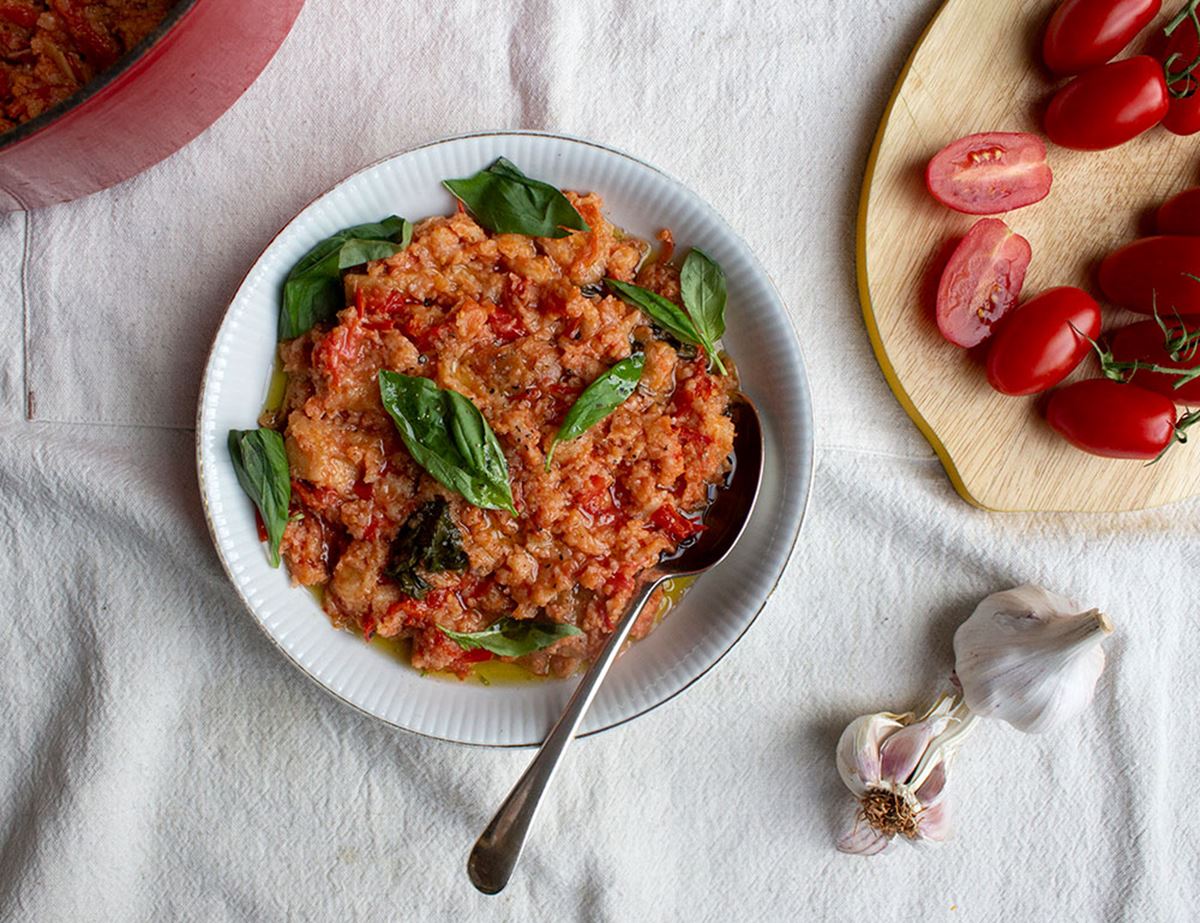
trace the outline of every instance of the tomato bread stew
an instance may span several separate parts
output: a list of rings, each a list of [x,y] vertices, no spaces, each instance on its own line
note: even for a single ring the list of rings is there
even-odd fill
[[[501,658],[541,675],[567,676],[597,654],[651,567],[703,530],[702,514],[730,470],[734,430],[728,410],[739,389],[736,371],[716,347],[724,331],[726,284],[720,266],[696,248],[676,267],[670,232],[661,232],[659,253],[607,221],[598,194],[560,193],[501,159],[473,177],[445,182],[460,203],[456,213],[410,224],[396,216],[345,230],[317,244],[291,271],[283,293],[279,355],[286,382],[281,403],[263,412],[259,429],[229,434],[237,477],[259,509],[261,538],[286,562],[295,583],[317,588],[332,622],[366,635],[409,640],[414,667],[466,676],[479,661]],[[660,592],[645,609],[632,636],[648,635],[666,605]]]
[[[37,116],[71,96],[117,62],[157,28],[178,0],[0,0],[0,44],[4,48],[0,64],[0,132]]]

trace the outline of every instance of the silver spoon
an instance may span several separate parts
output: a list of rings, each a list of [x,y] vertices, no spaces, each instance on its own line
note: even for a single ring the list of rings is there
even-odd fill
[[[543,743],[539,751],[472,849],[467,868],[471,882],[482,892],[493,895],[503,890],[515,869],[541,801],[600,686],[650,595],[667,579],[699,575],[727,558],[748,522],[760,489],[763,461],[763,436],[757,411],[747,398],[733,405],[735,466],[726,489],[720,490],[704,518],[705,530],[690,544],[660,561],[653,577],[637,593],[600,654],[587,671],[562,714]]]

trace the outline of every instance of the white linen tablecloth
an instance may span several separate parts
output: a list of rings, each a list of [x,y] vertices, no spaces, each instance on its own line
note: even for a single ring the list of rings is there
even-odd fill
[[[0,508],[2,625],[0,629],[0,920],[307,920],[1192,920],[1200,887],[1200,819],[1191,802],[1200,748],[1194,725],[1200,665],[1196,594],[1200,502],[1125,516],[991,515],[964,505],[887,390],[866,342],[853,283],[853,216],[867,150],[888,92],[936,0],[669,2],[662,0],[460,0],[416,8],[382,0],[310,0],[280,53],[240,103],[188,148],[135,180],[82,201],[0,220]],[[308,200],[357,167],[421,141],[502,126],[564,131],[624,149],[674,174],[716,207],[762,258],[791,307],[807,355],[817,411],[817,474],[810,515],[782,587],[737,649],[686,695],[628,725],[578,744],[551,794],[514,882],[497,898],[476,894],[463,873],[467,850],[531,754],[463,748],[397,732],[338,704],[286,663],[241,608],[211,549],[195,485],[192,422],[203,359],[229,297],[267,239]],[[860,712],[921,706],[951,667],[951,632],[982,595],[1019,582],[1038,581],[1109,611],[1119,627],[1093,708],[1057,735],[1033,739],[999,725],[977,732],[954,767],[957,838],[934,851],[898,846],[874,860],[839,855],[832,846],[852,807],[833,766],[833,746],[843,726]]]

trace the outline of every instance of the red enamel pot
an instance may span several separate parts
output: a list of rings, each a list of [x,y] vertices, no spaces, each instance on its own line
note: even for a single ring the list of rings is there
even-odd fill
[[[224,113],[255,80],[286,38],[304,0],[272,0],[266,4],[241,0],[180,0],[160,26],[135,51],[58,106],[0,136],[0,212],[27,209],[75,199],[128,179],[183,147]]]

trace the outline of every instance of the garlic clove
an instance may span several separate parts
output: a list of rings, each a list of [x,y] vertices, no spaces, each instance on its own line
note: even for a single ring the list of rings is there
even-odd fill
[[[952,835],[949,807],[948,803],[944,801],[926,808],[922,813],[918,821],[918,827],[920,835],[923,839],[939,842],[946,840]]]
[[[1098,610],[1082,611],[1068,599],[1038,587],[1027,585],[987,597],[955,633],[956,674],[968,707],[978,716],[1002,719],[1022,731],[1042,734],[1083,710],[1091,700],[1106,659],[1100,643],[1113,629],[1110,620]]]
[[[947,776],[946,769],[946,764],[944,760],[937,763],[926,778],[914,792],[916,799],[924,806],[928,808],[938,804],[945,793]]]
[[[903,722],[911,719],[912,715],[899,715],[885,712],[858,717],[844,731],[839,741],[836,753],[837,766],[843,782],[856,796],[861,797],[871,785],[878,784],[881,778],[880,746],[883,741],[903,726]]]
[[[905,783],[909,778],[925,753],[930,742],[944,730],[947,722],[943,717],[924,720],[895,732],[884,741],[881,750],[881,777]]]
[[[856,821],[852,829],[837,840],[837,848],[844,853],[867,856],[877,854],[886,849],[890,842],[890,838],[860,821]]]

